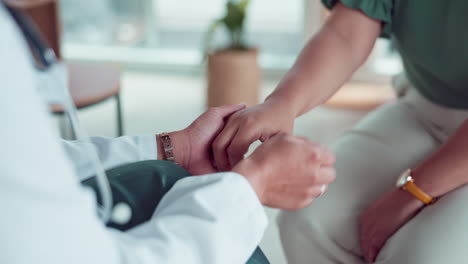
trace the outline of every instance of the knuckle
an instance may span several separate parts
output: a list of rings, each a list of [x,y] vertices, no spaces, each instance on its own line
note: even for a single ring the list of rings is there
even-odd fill
[[[252,116],[248,116],[243,119],[243,126],[247,128],[251,128],[255,126],[257,123],[257,119],[254,117]]]
[[[309,158],[313,161],[317,161],[320,157],[320,155],[316,149],[311,149],[309,154]]]
[[[220,109],[219,107],[209,107],[207,111],[208,112],[215,114],[219,113]]]

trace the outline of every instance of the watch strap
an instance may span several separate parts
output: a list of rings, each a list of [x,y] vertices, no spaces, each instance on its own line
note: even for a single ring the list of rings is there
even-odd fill
[[[415,181],[408,181],[402,188],[407,191],[409,192],[418,199],[422,201],[425,205],[429,205],[435,202],[436,199],[435,199],[427,194],[418,187],[414,182]]]

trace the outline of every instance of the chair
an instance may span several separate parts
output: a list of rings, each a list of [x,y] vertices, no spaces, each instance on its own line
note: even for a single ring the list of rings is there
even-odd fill
[[[123,120],[120,93],[121,74],[119,69],[108,65],[84,63],[76,63],[66,62],[69,76],[69,90],[77,109],[93,106],[110,98],[114,98],[116,103],[117,136],[123,135]],[[55,52],[58,58],[62,59],[60,44],[60,22],[58,10],[58,0],[12,0],[5,2],[10,6],[14,8],[20,9],[30,16],[37,26],[44,38]],[[51,109],[54,114],[63,115],[63,108],[59,105],[52,105]],[[75,135],[69,135],[72,139]]]

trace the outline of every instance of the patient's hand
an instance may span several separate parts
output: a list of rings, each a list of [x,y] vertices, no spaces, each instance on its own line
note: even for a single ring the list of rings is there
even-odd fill
[[[243,103],[238,105],[226,105],[224,106],[211,108],[196,119],[193,123],[183,130],[169,133],[172,139],[175,161],[187,170],[194,175],[212,173],[217,171],[212,162],[213,158],[212,143],[223,128],[228,117],[232,114],[246,107]]]
[[[254,151],[252,155],[240,161],[232,170],[242,175],[249,181],[263,204],[270,207],[279,208],[289,210],[297,210],[307,206],[324,191],[323,187],[334,181],[335,177],[335,171],[333,167],[335,160],[334,155],[324,147],[311,142],[307,139],[286,134],[279,134],[269,139]]]
[[[213,144],[214,156],[215,164],[220,171],[229,171],[242,159],[252,143],[257,140],[264,141],[273,136],[280,133],[291,133],[293,129],[295,114],[289,111],[287,106],[283,106],[281,103],[271,101],[239,111],[231,116],[227,122],[225,127],[217,137]]]

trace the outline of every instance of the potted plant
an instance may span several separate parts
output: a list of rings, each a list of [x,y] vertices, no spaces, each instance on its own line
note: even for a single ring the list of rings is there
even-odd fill
[[[229,0],[226,4],[226,12],[223,17],[215,20],[211,25],[205,36],[204,49],[204,56],[207,60],[207,79],[208,83],[207,94],[207,103],[210,107],[243,102],[250,106],[254,105],[258,103],[258,90],[260,85],[261,77],[260,69],[257,62],[258,54],[258,49],[248,46],[245,41],[245,24],[246,10],[249,4],[249,0]],[[226,47],[215,49],[211,48],[215,33],[222,27],[227,31],[229,43]]]

